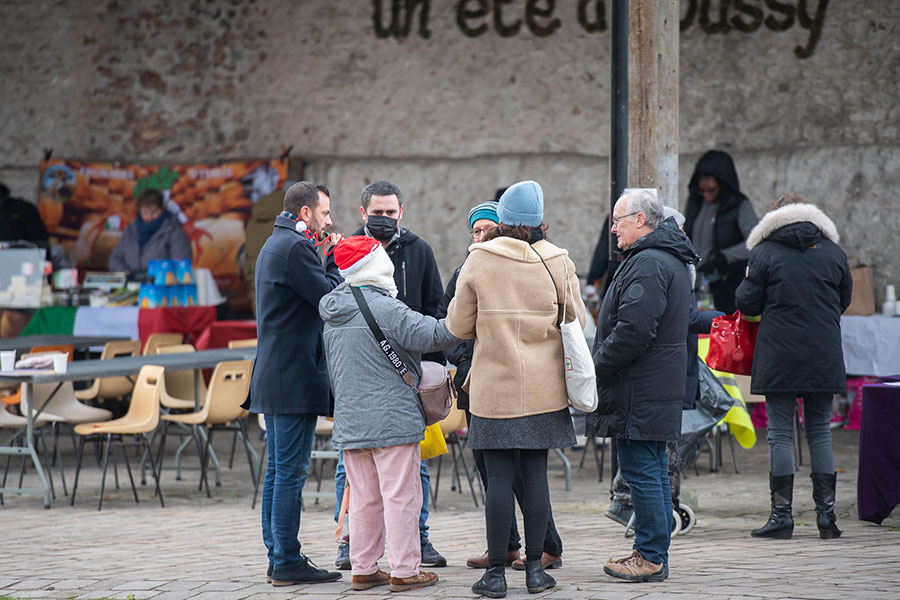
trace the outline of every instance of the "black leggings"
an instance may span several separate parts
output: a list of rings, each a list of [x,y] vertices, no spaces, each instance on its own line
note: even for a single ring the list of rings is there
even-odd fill
[[[513,481],[516,473],[515,450],[509,449],[483,450],[489,484],[486,493],[485,512],[489,561],[491,567],[505,565],[511,526],[515,516],[515,499],[513,489]],[[547,479],[547,449],[529,450],[518,450],[524,479],[523,502],[526,560],[539,560],[543,552],[550,508],[549,491]]]

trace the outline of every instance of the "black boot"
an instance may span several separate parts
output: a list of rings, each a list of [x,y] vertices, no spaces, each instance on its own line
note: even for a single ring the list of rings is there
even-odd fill
[[[813,488],[813,496],[817,516],[816,521],[821,539],[832,539],[840,537],[842,532],[836,525],[836,519],[834,511],[836,484],[836,474],[829,474],[811,473]]]
[[[473,593],[486,596],[492,598],[502,598],[506,596],[507,592],[507,585],[505,577],[505,566],[500,566],[488,567],[483,576],[477,582],[472,585],[471,589]]]
[[[791,539],[794,523],[792,517],[792,502],[793,474],[784,476],[775,476],[770,473],[771,513],[768,521],[762,528],[751,530],[751,536],[778,539]]]
[[[526,586],[529,593],[537,593],[556,586],[556,582],[554,578],[547,574],[543,568],[541,558],[533,561],[525,560],[524,563],[526,575]]]

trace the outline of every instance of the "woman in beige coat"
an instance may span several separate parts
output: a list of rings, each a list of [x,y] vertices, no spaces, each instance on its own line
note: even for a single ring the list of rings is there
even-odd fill
[[[448,309],[446,324],[451,333],[460,339],[476,339],[470,372],[466,383],[470,398],[469,447],[483,450],[489,480],[485,507],[489,562],[485,575],[471,587],[473,592],[495,598],[506,596],[505,568],[509,531],[515,515],[512,485],[515,453],[519,453],[525,481],[524,502],[526,588],[533,593],[555,586],[555,581],[542,570],[541,558],[549,508],[549,491],[546,478],[548,449],[575,445],[574,431],[568,411],[561,336],[558,326],[565,306],[565,320],[585,323],[585,312],[575,268],[566,251],[546,241],[543,219],[543,193],[538,183],[524,180],[508,188],[499,201],[498,214],[501,223],[493,240],[469,246],[470,253],[458,277],[456,294]]]

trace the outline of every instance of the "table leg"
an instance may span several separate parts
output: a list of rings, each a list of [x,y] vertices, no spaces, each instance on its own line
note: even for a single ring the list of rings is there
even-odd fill
[[[50,508],[50,488],[34,445],[34,412],[32,408],[31,396],[32,392],[32,384],[25,382],[21,386],[21,392],[22,396],[21,401],[22,406],[28,407],[27,414],[26,437],[26,447],[25,449],[32,459],[34,466],[40,478],[44,492],[44,508]]]

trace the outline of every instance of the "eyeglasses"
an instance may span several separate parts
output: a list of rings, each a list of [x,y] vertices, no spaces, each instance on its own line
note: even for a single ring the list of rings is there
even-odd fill
[[[473,238],[481,236],[497,228],[493,227],[487,227],[485,228],[478,228],[470,230],[470,233]]]
[[[636,213],[631,213],[617,217],[613,217],[612,220],[612,224],[617,227],[620,221],[625,218],[639,214],[642,214],[639,212],[634,212]]]

